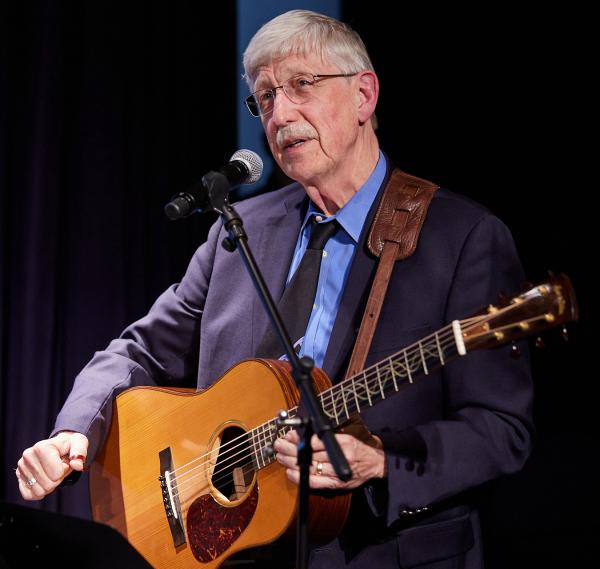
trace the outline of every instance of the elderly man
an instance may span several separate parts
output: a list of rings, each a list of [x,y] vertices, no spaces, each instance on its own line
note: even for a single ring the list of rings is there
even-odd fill
[[[394,166],[380,149],[373,124],[380,85],[361,38],[344,23],[312,12],[296,10],[273,19],[257,32],[244,54],[246,77],[252,93],[246,101],[249,111],[262,122],[274,159],[294,183],[281,190],[242,202],[238,208],[273,295],[279,300],[296,272],[311,237],[319,225],[336,224],[320,266],[313,308],[305,328],[292,341],[335,381],[343,378],[376,266],[365,244],[373,216]],[[355,475],[348,483],[337,478],[321,442],[313,438],[314,462],[310,477],[311,487],[354,491],[351,517],[340,537],[311,551],[311,567],[481,567],[482,558],[475,490],[484,482],[522,467],[530,448],[532,389],[527,362],[509,358],[506,349],[473,354],[429,375],[428,379],[362,414],[372,436],[369,445],[348,434],[336,435]],[[130,326],[83,369],[56,423],[54,436],[25,451],[18,465],[19,486],[24,499],[40,499],[54,490],[71,471],[79,471],[100,449],[110,422],[111,401],[120,391],[135,385],[176,385],[193,370],[199,389],[208,386],[240,359],[279,355],[264,348],[268,323],[239,257],[225,252],[218,246],[225,234],[218,222],[193,258],[182,282],[163,292],[146,317]],[[494,301],[499,290],[515,290],[524,278],[508,229],[483,207],[441,188],[434,195],[413,256],[395,264],[366,363],[372,364],[454,320]],[[295,431],[276,441],[277,458],[292,481],[298,482]]]

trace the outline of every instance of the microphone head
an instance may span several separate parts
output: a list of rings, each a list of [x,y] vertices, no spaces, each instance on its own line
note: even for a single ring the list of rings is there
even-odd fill
[[[248,184],[257,182],[261,177],[263,169],[263,161],[257,153],[247,149],[239,149],[230,157],[230,162],[235,161],[242,161],[248,170],[248,176],[243,183]]]

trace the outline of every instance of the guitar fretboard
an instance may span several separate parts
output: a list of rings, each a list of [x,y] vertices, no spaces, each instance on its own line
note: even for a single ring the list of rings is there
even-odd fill
[[[352,417],[419,379],[425,377],[459,354],[451,326],[447,326],[355,375],[350,377],[322,392],[318,396],[323,409],[336,427]],[[247,432],[251,443],[253,464],[255,469],[263,468],[275,460],[270,447],[275,439],[289,431],[291,426],[277,426],[277,419],[273,419]],[[288,417],[295,418],[298,413],[298,406],[288,410]]]

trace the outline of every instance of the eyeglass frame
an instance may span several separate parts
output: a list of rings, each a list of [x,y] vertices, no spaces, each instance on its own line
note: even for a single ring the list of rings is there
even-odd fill
[[[247,97],[244,100],[246,107],[252,116],[256,118],[267,116],[273,112],[273,108],[267,113],[261,114],[259,109],[257,114],[254,113],[250,107],[254,104],[258,110],[259,106],[255,99],[256,93],[271,91],[273,96],[273,102],[276,97],[276,90],[281,89],[288,99],[294,103],[299,105],[286,93],[284,85],[294,78],[303,75],[309,76],[313,78],[313,85],[328,78],[348,77],[352,77],[358,74],[360,72],[353,72],[355,73],[339,74],[322,74],[298,73],[292,76],[279,86],[275,86],[270,88],[260,89],[252,93]]]

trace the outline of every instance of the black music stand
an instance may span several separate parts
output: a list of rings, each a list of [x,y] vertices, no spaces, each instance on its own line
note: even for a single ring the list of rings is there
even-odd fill
[[[0,503],[0,569],[51,567],[70,566],[79,569],[151,569],[151,565],[114,529],[106,525],[79,518],[44,511],[8,503]]]

